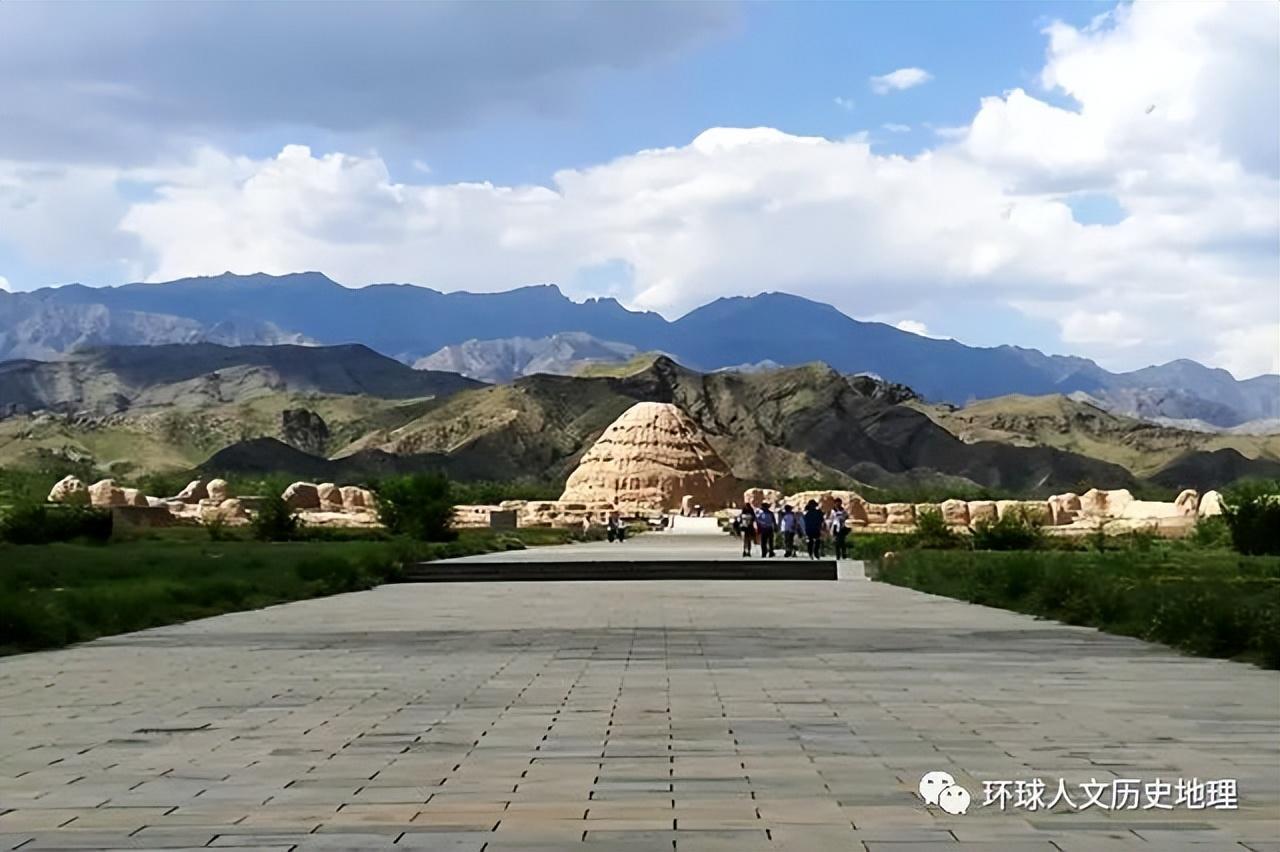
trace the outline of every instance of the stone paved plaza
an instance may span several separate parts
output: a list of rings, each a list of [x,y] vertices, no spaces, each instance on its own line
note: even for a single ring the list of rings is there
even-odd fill
[[[833,582],[681,582],[469,583],[394,586],[105,639],[72,649],[0,659],[0,848],[57,849],[240,847],[285,850],[385,849],[856,850],[1280,850],[1280,675],[1229,662],[1187,658],[1155,646],[860,580]],[[1028,812],[979,808],[983,780],[1159,778],[1236,778],[1239,810]],[[976,798],[968,814],[952,816],[920,804],[914,788],[925,770],[949,770]]]

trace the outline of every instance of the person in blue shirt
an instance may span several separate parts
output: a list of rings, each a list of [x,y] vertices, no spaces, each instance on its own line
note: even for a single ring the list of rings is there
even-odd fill
[[[810,559],[820,559],[822,546],[821,540],[825,522],[825,518],[816,501],[810,500],[806,504],[802,520],[806,541],[808,554]]]
[[[756,523],[758,531],[762,557],[769,558],[775,556],[774,541],[774,536],[777,523],[776,518],[768,503],[762,503],[761,507],[756,513]]]

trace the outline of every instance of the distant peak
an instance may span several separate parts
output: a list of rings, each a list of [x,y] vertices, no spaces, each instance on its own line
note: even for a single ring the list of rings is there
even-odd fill
[[[539,283],[520,286],[506,292],[524,292],[543,293],[559,297],[564,298],[564,294],[557,283]]]
[[[292,285],[313,286],[319,285],[337,287],[341,286],[323,273],[316,271],[295,272],[276,275],[265,273],[238,273],[227,271],[217,275],[195,276],[162,282],[152,282],[159,286],[177,285],[182,286],[197,286],[202,284],[226,287],[280,286]]]

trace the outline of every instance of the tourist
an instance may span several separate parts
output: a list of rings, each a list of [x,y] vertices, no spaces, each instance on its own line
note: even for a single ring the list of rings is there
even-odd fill
[[[583,516],[582,527],[582,531],[584,538],[589,538],[592,526],[592,514],[588,512]]]
[[[736,519],[736,526],[742,537],[743,549],[743,557],[751,557],[755,534],[756,514],[751,504],[744,504],[740,513]]]
[[[779,525],[782,533],[784,546],[784,557],[788,558],[796,556],[796,537],[799,524],[798,516],[790,505],[785,504],[779,519]]]
[[[841,498],[836,498],[832,509],[828,516],[828,524],[834,543],[836,560],[847,558],[846,541],[849,534],[848,514],[844,507]]]
[[[609,514],[607,522],[607,538],[609,542],[620,542],[624,540],[625,534],[625,527],[621,524],[619,514],[615,511]]]
[[[759,533],[761,556],[767,558],[775,557],[774,540],[775,529],[777,525],[776,518],[770,507],[770,503],[762,503],[761,507],[756,514],[757,526]]]
[[[807,551],[810,559],[819,559],[822,554],[822,545],[821,541],[823,529],[825,525],[825,519],[815,500],[809,500],[806,504],[802,520],[807,546]]]

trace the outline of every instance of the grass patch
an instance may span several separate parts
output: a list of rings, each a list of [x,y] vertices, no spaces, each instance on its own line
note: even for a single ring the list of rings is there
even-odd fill
[[[1040,616],[1166,644],[1194,654],[1255,662],[1270,668],[1280,668],[1280,558],[1245,556],[1225,551],[1167,548],[1148,551],[1044,551],[998,552],[899,550],[894,560],[882,566],[878,580],[935,594]]]
[[[395,579],[407,563],[573,541],[582,537],[568,530],[538,528],[506,531],[466,530],[451,542],[427,543],[379,535],[290,542],[262,542],[241,538],[211,542],[203,530],[160,530],[99,545],[65,542],[42,545],[0,545],[0,648],[0,654],[51,648],[104,636],[225,613],[366,588]]]

